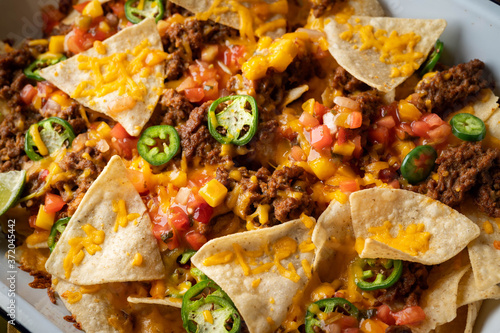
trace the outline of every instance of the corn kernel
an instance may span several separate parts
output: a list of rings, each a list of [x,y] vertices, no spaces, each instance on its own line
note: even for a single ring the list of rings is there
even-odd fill
[[[92,0],[87,4],[83,10],[82,14],[85,16],[89,16],[93,18],[96,18],[103,15],[104,14],[103,9],[100,2],[97,0]]]
[[[97,126],[96,130],[102,138],[108,138],[110,135],[111,129],[107,123],[103,122],[102,122]]]
[[[44,205],[40,205],[39,211],[35,222],[35,225],[40,228],[46,230],[50,231],[54,222],[55,214],[56,213],[46,213]]]
[[[228,191],[226,187],[217,180],[216,179],[212,179],[199,190],[199,193],[202,197],[211,207],[215,207],[223,203]]]
[[[351,156],[353,153],[355,148],[355,144],[354,143],[350,141],[340,145],[337,143],[336,142],[332,150],[333,153],[338,154],[344,156]]]
[[[422,114],[416,106],[409,102],[405,100],[401,100],[398,105],[398,110],[401,120],[409,122],[419,120]]]
[[[328,179],[329,178],[335,174],[337,170],[337,166],[333,161],[326,157],[320,157],[308,163],[314,173],[319,179],[324,180]]]
[[[49,52],[57,54],[58,53],[62,53],[64,52],[64,48],[65,36],[53,36],[50,38],[49,47]]]

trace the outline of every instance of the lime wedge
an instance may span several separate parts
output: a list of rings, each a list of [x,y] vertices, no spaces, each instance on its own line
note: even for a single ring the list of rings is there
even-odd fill
[[[16,203],[22,191],[25,181],[26,175],[26,171],[12,171],[5,173],[0,173],[0,216],[2,215],[10,208]]]

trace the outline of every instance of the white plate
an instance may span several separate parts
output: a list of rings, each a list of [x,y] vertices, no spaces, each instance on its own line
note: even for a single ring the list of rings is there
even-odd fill
[[[494,74],[500,87],[500,49],[499,45],[500,27],[500,6],[486,0],[380,0],[388,15],[396,17],[421,18],[443,18],[447,20],[448,25],[441,38],[445,45],[444,63],[455,64],[477,58],[485,62],[490,71]],[[30,332],[80,332],[61,318],[69,313],[61,305],[55,306],[50,303],[45,291],[32,289],[27,284],[33,280],[30,276],[18,269],[16,286],[17,290],[17,318]],[[37,8],[42,5],[56,3],[56,0],[15,0],[0,0],[0,39],[8,38],[19,39],[23,37],[35,37],[41,26],[41,20]],[[475,327],[475,333],[500,333],[500,301],[485,301]],[[8,267],[5,255],[7,244],[4,239],[0,239],[0,307],[5,310],[9,301],[8,295],[7,278]],[[496,92],[500,91],[498,86]]]

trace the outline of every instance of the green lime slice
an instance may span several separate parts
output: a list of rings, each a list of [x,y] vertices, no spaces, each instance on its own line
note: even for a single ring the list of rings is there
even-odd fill
[[[10,208],[16,203],[22,191],[25,181],[26,175],[26,171],[12,171],[5,173],[0,173],[0,216],[2,215]]]

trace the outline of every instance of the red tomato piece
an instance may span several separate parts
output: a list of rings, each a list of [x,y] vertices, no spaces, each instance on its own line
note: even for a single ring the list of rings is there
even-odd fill
[[[361,142],[361,137],[362,136],[358,135],[352,140],[355,145],[355,148],[353,152],[354,157],[358,157],[357,158],[361,156],[363,149]]]
[[[192,232],[188,232],[185,236],[185,239],[190,246],[193,250],[198,250],[207,242],[207,238],[203,235],[198,232],[194,231],[190,231]]]
[[[390,309],[388,305],[383,304],[377,308],[377,318],[381,320],[383,322],[388,325],[393,325],[395,324],[395,320]]]
[[[90,4],[90,1],[87,1],[83,2],[79,4],[73,6],[74,9],[80,13],[83,13],[84,8],[86,7],[89,2]]]
[[[311,134],[311,144],[315,149],[319,150],[323,148],[331,145],[333,141],[330,131],[326,125],[320,125],[312,129]]]
[[[398,325],[405,325],[414,324],[418,323],[422,321],[426,318],[426,314],[420,306],[411,306],[392,314],[395,320],[397,326]]]
[[[194,220],[204,224],[208,224],[209,223],[213,213],[213,208],[209,205],[207,203],[203,202],[194,210],[193,216]]]
[[[307,112],[303,112],[299,119],[299,122],[304,126],[308,128],[312,128],[317,126],[320,124],[319,120]]]
[[[379,127],[370,130],[368,134],[371,141],[384,144],[388,143],[389,139],[389,130],[388,128],[381,126],[377,126]]]
[[[153,233],[155,237],[158,241],[164,242],[168,247],[171,251],[172,250],[179,247],[179,243],[178,238],[174,230],[172,230],[168,224],[168,223],[164,225],[158,224],[154,224],[153,227]]]
[[[27,84],[22,90],[20,94],[20,96],[24,103],[28,105],[29,104],[30,104],[38,92],[31,84]]]
[[[203,89],[204,88],[187,88],[189,89],[185,89],[184,92],[188,100],[192,103],[196,103],[201,101],[205,97],[205,93]]]
[[[356,318],[349,316],[342,316],[337,322],[341,327],[342,329],[351,328],[356,328],[357,330],[358,325],[358,321]]]
[[[392,116],[386,116],[376,121],[376,124],[390,129],[391,128],[392,128],[397,124]]]
[[[38,95],[39,93],[40,97],[49,97],[49,96],[55,89],[55,88],[52,84],[47,81],[41,81],[43,82],[38,82],[37,85]]]
[[[60,211],[66,203],[63,200],[61,196],[55,194],[47,193],[45,197],[45,211],[48,213],[54,213]]]
[[[139,171],[131,169],[127,169],[127,177],[129,180],[134,186],[138,193],[144,193],[148,191],[146,184],[145,178],[143,173]]]
[[[110,133],[112,137],[113,137],[119,140],[122,140],[126,138],[132,138],[121,124],[117,123],[112,129]]]
[[[362,123],[362,113],[357,111],[355,111],[350,113],[347,119],[347,123],[349,127],[349,128],[353,129],[361,127]]]
[[[342,329],[342,333],[358,333],[359,331],[359,329],[357,328],[348,328],[343,330]]]
[[[338,127],[337,138],[337,144],[341,145],[347,142],[347,135],[348,133],[346,129],[342,127]]]
[[[439,126],[443,123],[443,121],[437,114],[433,113],[430,113],[423,116],[422,116],[420,120],[425,122],[432,128]]]
[[[123,2],[112,2],[108,3],[115,15],[121,18],[125,17],[125,13],[124,4]]]
[[[414,134],[420,137],[428,138],[428,133],[427,133],[431,128],[429,124],[423,121],[419,120],[420,121],[413,121],[411,124],[411,129]]]
[[[323,117],[323,115],[330,111],[329,110],[327,107],[320,103],[316,101],[314,107],[314,111],[313,111],[315,116],[319,118]]]
[[[428,133],[429,138],[437,141],[441,141],[448,137],[452,132],[451,126],[447,123],[442,122],[444,123],[443,124],[435,128],[430,130]]]
[[[30,216],[28,220],[29,224],[30,227],[32,228],[36,228],[36,221],[37,215],[33,215],[31,216]]]
[[[191,224],[189,218],[189,217],[180,206],[174,206],[169,208],[169,220],[172,226],[177,230],[185,231],[190,229]]]
[[[340,186],[340,190],[345,193],[346,192],[354,192],[358,190],[359,189],[358,186],[357,182],[354,180],[347,180],[345,181],[341,181],[339,185]]]

